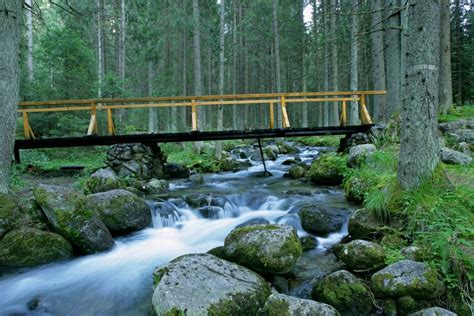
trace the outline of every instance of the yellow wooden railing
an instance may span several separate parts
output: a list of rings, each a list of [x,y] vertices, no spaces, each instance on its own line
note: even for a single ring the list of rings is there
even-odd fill
[[[89,111],[91,116],[86,135],[96,135],[98,131],[97,125],[98,121],[97,111],[107,111],[107,130],[109,135],[115,135],[115,128],[113,120],[113,110],[124,109],[177,107],[191,107],[191,127],[193,131],[198,131],[198,107],[212,105],[269,105],[269,129],[275,128],[275,105],[280,104],[282,116],[282,128],[290,128],[290,123],[286,104],[293,103],[306,103],[337,102],[341,105],[340,120],[341,127],[347,125],[347,102],[356,101],[359,105],[359,114],[362,124],[372,124],[372,120],[367,109],[367,95],[384,95],[387,91],[344,91],[342,92],[315,92],[293,93],[272,93],[225,95],[193,96],[161,97],[132,98],[124,99],[98,99],[28,102],[20,102],[18,112],[22,115],[24,135],[26,139],[35,139],[35,135],[29,123],[29,113],[36,113],[78,111]]]

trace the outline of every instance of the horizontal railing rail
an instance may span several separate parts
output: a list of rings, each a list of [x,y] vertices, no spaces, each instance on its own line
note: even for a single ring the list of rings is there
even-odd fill
[[[30,125],[29,118],[29,113],[43,113],[77,111],[89,111],[91,116],[86,135],[98,134],[98,125],[97,111],[107,111],[107,131],[109,135],[115,135],[115,127],[113,119],[113,110],[173,107],[191,107],[191,127],[193,131],[198,131],[198,106],[227,105],[260,105],[265,104],[269,106],[269,129],[275,129],[275,105],[279,105],[281,110],[283,128],[290,128],[290,122],[286,105],[290,103],[307,103],[336,102],[340,103],[340,126],[346,126],[348,114],[347,109],[347,102],[358,102],[359,108],[359,118],[363,124],[372,124],[372,120],[368,111],[366,101],[368,95],[385,95],[386,91],[343,91],[339,92],[310,92],[272,93],[225,95],[191,96],[133,98],[123,99],[95,99],[28,102],[20,102],[18,112],[22,115],[24,135],[26,139],[35,139],[35,135]]]

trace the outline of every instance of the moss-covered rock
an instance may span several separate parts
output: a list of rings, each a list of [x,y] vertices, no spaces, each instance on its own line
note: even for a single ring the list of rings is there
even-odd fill
[[[347,162],[348,166],[352,167],[356,167],[359,166],[365,162],[367,158],[371,156],[376,150],[376,149],[375,145],[371,144],[361,144],[350,148]]]
[[[443,308],[439,307],[433,307],[425,309],[416,312],[412,314],[409,315],[411,316],[457,316],[457,314]]]
[[[154,292],[152,300],[153,308],[157,315],[255,315],[265,303],[270,293],[270,289],[263,278],[251,271],[238,265],[223,260],[209,254],[190,254],[176,258],[164,266],[156,269],[154,273]]]
[[[381,302],[381,306],[383,311],[383,315],[386,316],[397,316],[398,314],[397,305],[395,300],[391,299],[386,299]]]
[[[342,249],[337,254],[338,258],[342,261],[352,270],[359,272],[373,271],[385,265],[385,261],[386,257],[384,249],[376,243],[368,241],[362,240],[354,240],[344,245]]]
[[[320,185],[340,185],[343,180],[343,175],[347,169],[346,162],[346,158],[340,156],[332,155],[325,155],[320,157],[313,161],[308,171],[308,175],[313,183]]]
[[[376,219],[372,213],[366,209],[358,209],[350,216],[349,220],[348,229],[349,233],[353,238],[360,239],[364,239],[368,238],[371,239],[376,239],[381,237],[386,229],[384,224]]]
[[[35,199],[42,209],[51,225],[58,233],[68,240],[81,252],[87,254],[110,249],[113,245],[113,240],[110,233],[104,224],[98,217],[94,210],[87,208],[85,196],[78,192],[62,186],[48,185],[40,185],[34,191]]]
[[[370,282],[372,290],[377,297],[388,298],[393,298],[405,296],[410,296],[417,299],[433,299],[443,292],[443,286],[438,278],[438,274],[436,270],[429,267],[424,263],[407,260],[403,260],[388,266],[372,275]]]
[[[299,316],[303,315],[320,316],[335,316],[339,315],[338,311],[333,307],[329,305],[311,300],[294,297],[282,294],[272,294],[268,299],[264,307],[258,315],[273,316]]]
[[[410,296],[403,296],[397,299],[397,307],[399,312],[403,315],[407,315],[414,312],[416,310],[417,310],[418,305],[416,301]]]
[[[8,268],[12,268],[31,267],[56,261],[65,259],[72,257],[73,253],[71,244],[61,236],[50,232],[41,231],[33,228],[22,228],[20,229],[15,229],[7,233],[0,241],[0,266]]]
[[[302,253],[301,245],[295,230],[292,227],[283,225],[252,225],[234,229],[226,238],[224,245],[227,259],[247,267],[255,271],[267,274],[281,274],[288,273],[292,268]]]
[[[342,270],[328,275],[315,284],[312,291],[311,296],[314,300],[328,304],[334,307],[343,315],[368,315],[372,308],[373,304],[369,289],[364,284],[348,271]]]
[[[308,251],[313,249],[317,247],[318,245],[318,241],[316,237],[309,235],[308,236],[304,236],[300,238],[300,241],[302,246],[302,250],[304,251]]]
[[[215,206],[224,207],[226,202],[225,198],[216,194],[210,193],[212,194],[196,193],[192,193],[187,195],[184,197],[185,202],[192,208],[197,208],[207,206]]]
[[[299,149],[296,147],[286,142],[280,141],[276,143],[278,144],[277,145],[279,150],[279,153],[284,154],[297,154],[299,153]]]
[[[169,182],[165,180],[161,179],[150,179],[144,186],[146,193],[151,194],[160,194],[169,189]]]
[[[110,232],[114,235],[120,235],[125,234],[145,228],[151,223],[151,217],[150,208],[144,200],[136,195],[126,190],[120,189],[98,193],[87,196],[86,208],[93,209],[98,213],[100,219],[105,225]]]
[[[298,179],[303,177],[305,173],[305,168],[300,165],[295,165],[290,168],[288,172],[289,176],[293,179]]]
[[[344,191],[346,200],[351,203],[358,204],[363,204],[365,196],[368,192],[370,188],[368,184],[364,178],[360,177],[351,177],[344,181]]]
[[[98,170],[91,175],[89,179],[87,179],[86,183],[86,187],[89,192],[94,193],[103,192],[115,189],[125,188],[126,185],[125,182],[120,179],[111,168],[104,168]]]
[[[345,221],[349,214],[347,209],[332,207],[328,207],[326,206],[322,207],[310,204],[304,206],[300,209],[299,214],[302,226],[304,230],[314,234],[323,235],[340,230]]]
[[[265,147],[264,146],[263,151],[265,159],[274,160],[278,157],[279,151],[279,150],[278,146],[274,145],[269,145]]]
[[[10,194],[0,193],[0,239],[9,231],[13,229],[18,226],[18,222],[22,216],[22,212],[20,211],[19,202],[18,198]]]

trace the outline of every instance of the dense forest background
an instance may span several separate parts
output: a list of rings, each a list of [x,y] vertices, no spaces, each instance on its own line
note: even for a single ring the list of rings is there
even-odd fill
[[[47,100],[157,96],[202,95],[274,92],[372,90],[389,90],[387,97],[375,97],[369,101],[371,113],[377,121],[384,121],[398,111],[402,82],[404,38],[405,1],[329,0],[325,1],[309,0],[181,0],[106,0],[70,1],[28,0],[21,49],[21,100]],[[450,15],[448,38],[450,46],[453,103],[460,105],[474,102],[474,14],[471,2],[459,0],[446,2]],[[177,131],[189,126],[190,114],[187,109],[168,108],[130,111],[116,114],[117,127],[125,132],[146,131]],[[37,114],[31,118],[33,127],[39,135],[64,134],[64,127],[73,130],[86,127],[89,119],[88,113],[67,115],[63,114]],[[303,104],[289,108],[292,124],[303,126],[330,125],[337,116],[337,109]],[[225,107],[225,128],[249,128],[255,125],[261,112],[254,106]],[[208,130],[217,125],[216,111],[208,106],[203,116]],[[221,24],[221,3],[224,7]],[[222,62],[223,75],[218,71]]]

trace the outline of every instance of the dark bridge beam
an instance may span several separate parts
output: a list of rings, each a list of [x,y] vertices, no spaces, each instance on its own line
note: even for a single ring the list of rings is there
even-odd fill
[[[136,134],[132,135],[100,136],[71,137],[67,138],[53,138],[16,140],[15,145],[15,158],[19,161],[19,150],[24,149],[47,148],[73,147],[96,146],[102,146],[123,143],[157,143],[180,142],[208,141],[238,139],[273,138],[286,137],[318,136],[328,135],[337,135],[352,134],[361,132],[365,132],[370,129],[373,125],[360,125],[356,126],[305,128],[265,129],[229,131],[207,131],[203,132],[197,131],[181,133]]]

